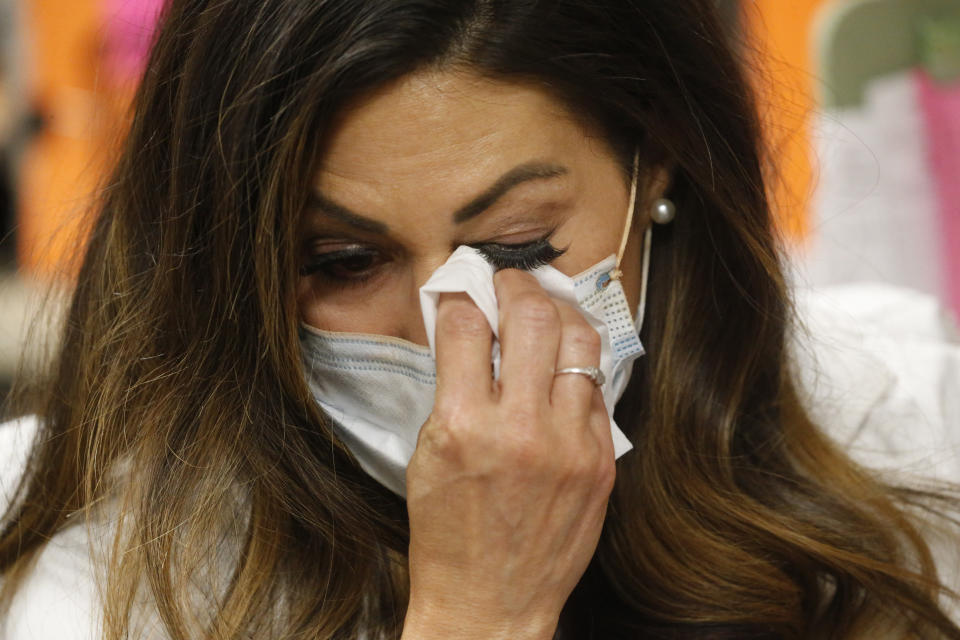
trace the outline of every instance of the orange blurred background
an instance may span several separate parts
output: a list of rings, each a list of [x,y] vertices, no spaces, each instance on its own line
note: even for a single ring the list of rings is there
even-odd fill
[[[22,22],[29,36],[27,58],[32,66],[26,87],[32,105],[45,125],[24,151],[20,168],[18,195],[17,259],[21,268],[44,279],[70,275],[71,262],[83,237],[83,227],[126,126],[128,105],[136,85],[139,67],[127,61],[142,51],[149,37],[149,18],[124,14],[117,4],[97,0],[71,0],[57,3],[46,0],[26,3]],[[131,46],[126,33],[132,30],[142,35],[142,41]]]

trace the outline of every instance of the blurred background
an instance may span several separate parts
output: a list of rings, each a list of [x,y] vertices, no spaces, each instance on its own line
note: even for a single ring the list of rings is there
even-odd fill
[[[777,218],[792,251],[795,278],[800,286],[876,281],[917,289],[938,297],[947,309],[960,316],[960,0],[717,0],[736,46],[741,48],[761,100],[760,111],[777,172],[770,185]],[[82,246],[84,221],[126,126],[129,101],[137,83],[163,0],[0,0],[0,396],[8,387],[23,353],[29,368],[36,340],[24,340],[44,291],[50,284],[68,286],[73,268],[69,259]]]

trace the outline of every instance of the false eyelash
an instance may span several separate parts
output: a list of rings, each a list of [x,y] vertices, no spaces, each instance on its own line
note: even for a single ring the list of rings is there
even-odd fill
[[[486,260],[498,270],[509,268],[529,270],[548,264],[565,253],[567,249],[559,249],[553,246],[549,241],[551,233],[541,238],[529,243],[511,245],[494,243],[469,245],[481,252]]]

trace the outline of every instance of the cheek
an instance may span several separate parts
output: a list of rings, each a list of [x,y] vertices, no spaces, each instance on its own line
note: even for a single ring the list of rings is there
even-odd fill
[[[369,313],[368,309],[385,307],[390,301],[384,298],[390,295],[389,290],[367,291],[362,296],[348,290],[328,291],[317,285],[314,277],[301,277],[298,287],[298,307],[301,320],[309,325],[322,330],[344,332],[383,333],[378,326],[381,314]]]
[[[570,220],[554,237],[554,245],[560,248],[566,247],[567,251],[552,264],[567,276],[573,276],[585,270],[618,251],[622,230],[623,221],[605,217],[584,215],[577,219]]]
[[[312,327],[329,331],[374,334],[392,336],[412,341],[418,341],[422,328],[418,289],[408,285],[405,273],[391,273],[372,286],[363,286],[331,290],[328,285],[319,285],[314,277],[302,277],[298,283],[297,296],[298,308],[301,320]]]
[[[555,246],[568,248],[567,252],[553,264],[567,275],[575,275],[592,266],[609,256],[618,252],[626,223],[628,203],[628,191],[614,163],[610,161],[604,163],[581,183],[575,207],[576,212],[561,227],[555,237]]]

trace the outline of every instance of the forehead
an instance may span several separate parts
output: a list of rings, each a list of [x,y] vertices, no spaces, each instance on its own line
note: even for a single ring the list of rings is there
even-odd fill
[[[347,182],[375,187],[387,185],[397,187],[414,178],[422,188],[438,182],[449,183],[473,176],[487,176],[525,162],[560,158],[583,143],[585,132],[559,101],[533,85],[495,81],[460,72],[420,72],[405,77],[365,97],[344,111],[328,139],[318,181],[321,188]]]

